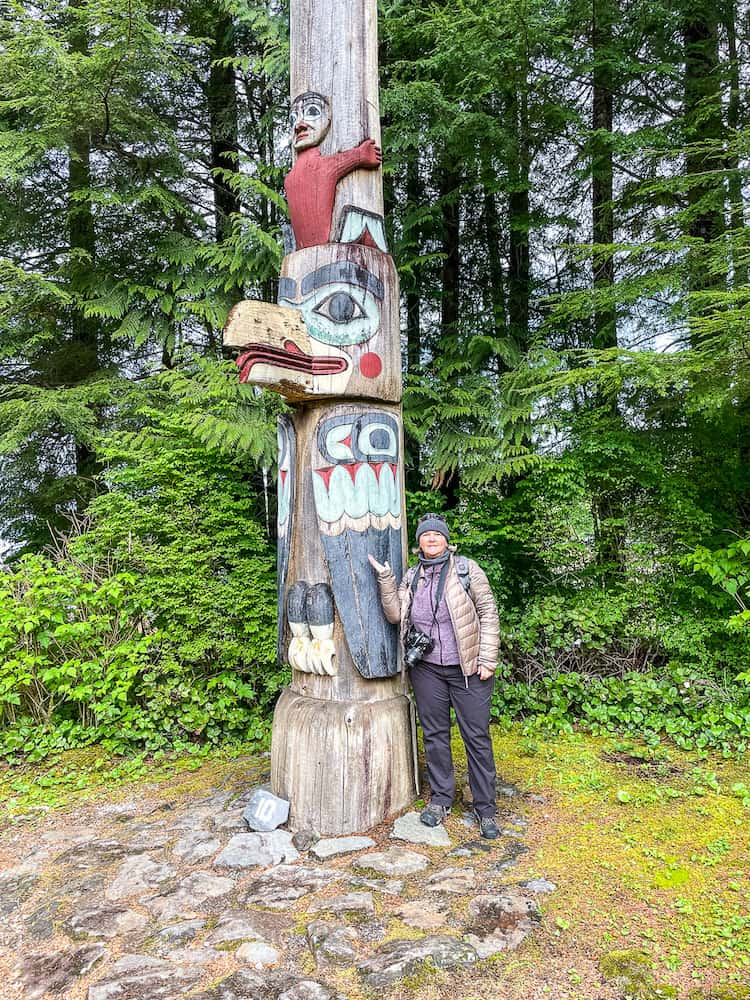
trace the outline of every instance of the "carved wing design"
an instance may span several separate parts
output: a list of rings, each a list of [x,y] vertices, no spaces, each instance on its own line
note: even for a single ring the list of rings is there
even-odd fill
[[[292,420],[286,415],[280,415],[277,424],[278,454],[278,500],[277,529],[278,537],[277,552],[278,630],[277,655],[280,666],[287,662],[284,654],[285,618],[285,594],[290,555],[291,538],[294,510],[295,484],[296,435]]]

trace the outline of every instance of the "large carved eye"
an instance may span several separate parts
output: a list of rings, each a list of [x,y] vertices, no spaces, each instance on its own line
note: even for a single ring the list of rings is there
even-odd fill
[[[355,431],[352,435],[353,441],[353,450],[356,458],[361,461],[374,462],[394,462],[398,461],[399,445],[399,432],[398,427],[393,419],[385,415],[378,417],[368,414],[359,418],[355,423]]]
[[[309,103],[304,110],[304,117],[307,119],[315,119],[320,117],[322,113],[322,110],[319,104],[315,103]]]
[[[347,292],[338,291],[330,295],[317,305],[315,312],[336,324],[346,324],[365,315],[364,311],[358,302]]]

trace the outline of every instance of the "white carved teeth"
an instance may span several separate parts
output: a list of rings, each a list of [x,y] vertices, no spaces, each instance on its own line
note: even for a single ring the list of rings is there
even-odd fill
[[[336,466],[331,472],[327,489],[322,475],[313,474],[313,485],[317,512],[324,521],[331,523],[339,520],[345,513],[357,519],[368,513],[382,517],[388,514],[399,516],[400,510],[399,478],[387,462],[382,465],[377,476],[373,467],[365,463],[358,468],[353,481],[348,469],[345,465]]]

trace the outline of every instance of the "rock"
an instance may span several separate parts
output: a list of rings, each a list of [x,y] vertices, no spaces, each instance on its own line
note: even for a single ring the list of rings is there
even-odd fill
[[[237,959],[257,969],[263,969],[277,964],[280,960],[280,953],[273,947],[262,941],[253,941],[242,944],[234,955]]]
[[[189,864],[213,856],[221,847],[221,841],[208,831],[197,830],[186,834],[178,840],[172,849],[172,854]]]
[[[109,866],[113,863],[133,854],[134,850],[131,846],[116,840],[99,839],[79,844],[58,856],[57,863],[66,865],[77,870],[90,870]]]
[[[519,883],[519,887],[533,893],[538,894],[549,893],[555,891],[557,887],[556,884],[544,878],[538,878]]]
[[[39,876],[36,871],[20,866],[0,872],[0,916],[8,916],[21,906],[30,895]]]
[[[56,857],[65,851],[79,844],[92,841],[92,831],[90,827],[66,827],[65,829],[52,831],[42,834],[40,840],[26,858],[25,867]]]
[[[340,837],[338,838],[326,838],[318,840],[312,847],[311,852],[314,857],[319,860],[325,860],[338,855],[355,852],[376,846],[375,841],[368,837]]]
[[[232,944],[239,944],[246,941],[257,941],[262,940],[264,935],[251,921],[246,914],[241,912],[222,915],[212,933],[205,939],[205,944],[214,947]]]
[[[245,969],[235,972],[207,991],[191,996],[191,1000],[344,1000],[344,997],[336,998],[331,990],[312,980],[302,978],[288,972],[270,971],[259,974]]]
[[[155,888],[175,875],[176,869],[169,864],[156,862],[147,854],[141,854],[127,859],[120,867],[114,879],[105,891],[105,897],[109,900],[118,900],[131,897],[139,897]]]
[[[456,894],[463,894],[471,891],[476,886],[476,877],[473,868],[447,868],[433,874],[427,881],[426,887],[429,892]]]
[[[54,920],[62,906],[62,900],[56,899],[45,903],[29,915],[24,921],[25,931],[31,939],[39,941],[46,940],[52,937],[54,933]]]
[[[103,905],[93,905],[76,912],[67,920],[65,926],[72,935],[79,937],[83,936],[109,939],[135,932],[143,929],[148,922],[147,918],[138,912],[123,907]]]
[[[240,901],[244,905],[259,905],[273,909],[286,909],[296,900],[312,892],[317,892],[325,886],[343,877],[343,873],[334,870],[283,865],[279,865],[255,879],[247,885]]]
[[[252,830],[260,832],[270,832],[276,829],[288,820],[290,803],[265,789],[259,788],[253,792],[243,814],[247,826]]]
[[[518,857],[528,852],[528,847],[518,842],[515,842],[508,845],[503,854],[496,862],[492,864],[489,870],[491,873],[495,872],[500,873],[504,872],[513,867],[517,862]]]
[[[320,835],[315,830],[302,830],[297,832],[293,835],[292,842],[299,852],[307,852],[316,843],[320,840]]]
[[[447,923],[447,914],[441,909],[435,906],[434,900],[421,899],[405,903],[396,913],[404,924],[424,930],[435,930]]]
[[[157,937],[167,944],[171,947],[175,944],[183,944],[194,939],[197,934],[205,927],[206,923],[205,919],[196,919],[192,920],[188,920],[169,925],[159,930]]]
[[[298,980],[298,981],[278,994],[277,1000],[336,1000],[335,996],[329,988],[311,980]]]
[[[359,937],[363,942],[372,943],[382,940],[386,936],[388,929],[387,922],[383,919],[377,919],[357,924],[357,932]]]
[[[244,817],[244,809],[235,809],[221,812],[213,817],[213,825],[215,829],[222,830],[247,830],[247,824]]]
[[[403,840],[415,844],[422,844],[434,847],[451,847],[451,841],[445,829],[441,824],[435,827],[428,827],[420,821],[418,812],[408,812],[396,820],[390,835],[391,839]]]
[[[24,956],[16,968],[16,974],[24,989],[24,996],[30,1000],[37,1000],[48,993],[61,993],[80,977],[85,975],[108,953],[102,944],[88,944],[71,950],[64,950],[48,953],[31,953]]]
[[[223,952],[207,947],[198,947],[194,948],[182,947],[170,951],[166,953],[165,958],[172,962],[201,965],[211,964],[220,960],[224,957]]]
[[[374,904],[371,892],[353,892],[345,895],[319,900],[308,908],[309,912],[313,913],[324,911],[336,914],[355,913],[367,915],[374,914]]]
[[[495,845],[485,840],[475,840],[467,842],[448,852],[448,857],[470,857],[480,855],[491,852],[496,849]]]
[[[535,804],[547,804],[547,799],[545,795],[539,794],[534,793],[528,796],[529,801]]]
[[[269,833],[249,833],[235,835],[224,850],[216,858],[213,863],[213,867],[243,868],[276,865],[282,862],[290,862],[299,859],[299,853],[292,843],[292,836],[289,832],[277,830]]]
[[[88,1000],[154,1000],[161,998],[169,1000],[188,991],[203,975],[203,971],[198,964],[178,964],[140,954],[126,954],[115,963],[104,978],[88,989]]]
[[[469,913],[472,923],[467,929],[466,940],[473,945],[482,958],[501,952],[515,950],[540,922],[541,915],[535,900],[530,899],[514,886],[499,893],[493,894],[483,894],[476,897],[469,903]]]
[[[350,886],[369,888],[388,895],[401,895],[404,889],[404,881],[396,879],[371,879],[359,876],[353,876],[348,879]]]
[[[358,969],[367,986],[372,989],[381,989],[406,976],[413,975],[426,961],[442,970],[471,965],[476,962],[478,957],[474,948],[455,938],[444,936],[430,936],[415,940],[395,940],[381,946],[373,957],[359,964]]]
[[[353,863],[359,869],[370,869],[385,875],[408,875],[424,870],[429,864],[428,858],[423,855],[395,845],[386,852],[373,852],[357,858]]]
[[[317,965],[335,964],[350,965],[358,959],[358,954],[354,944],[357,940],[358,936],[356,931],[350,927],[328,923],[324,921],[317,920],[311,922],[307,928],[306,938],[314,959]]]
[[[224,896],[235,888],[235,882],[228,878],[216,876],[209,872],[199,871],[188,876],[179,883],[173,892],[159,895],[145,901],[143,905],[156,916],[162,919],[171,919],[179,917],[190,918],[197,915],[197,911],[208,901]]]
[[[511,783],[505,782],[498,780],[496,784],[496,791],[498,796],[509,798],[515,798],[521,796],[522,794],[519,788]]]

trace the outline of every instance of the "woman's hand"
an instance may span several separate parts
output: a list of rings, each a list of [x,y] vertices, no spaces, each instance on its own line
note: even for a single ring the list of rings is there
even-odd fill
[[[493,677],[494,671],[487,667],[480,665],[478,668],[478,672],[480,680],[484,681]]]
[[[387,561],[382,564],[376,560],[372,554],[368,554],[368,559],[375,572],[379,576],[384,576],[391,572],[391,569]]]

